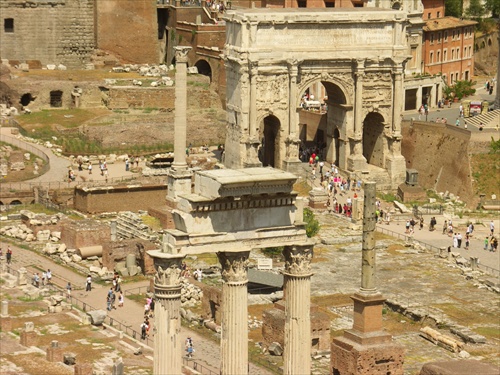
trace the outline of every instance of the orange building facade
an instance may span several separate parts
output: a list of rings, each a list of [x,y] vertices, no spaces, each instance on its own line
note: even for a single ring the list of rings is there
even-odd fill
[[[440,74],[447,85],[451,85],[458,80],[471,80],[474,73],[474,29],[477,22],[473,21],[444,16],[444,0],[432,0],[430,1],[423,1],[424,5],[424,19],[427,21],[424,27],[423,54],[424,73],[431,75]]]

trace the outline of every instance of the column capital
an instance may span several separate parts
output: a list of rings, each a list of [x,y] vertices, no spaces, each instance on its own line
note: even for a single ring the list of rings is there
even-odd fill
[[[291,58],[287,60],[287,64],[289,73],[291,76],[297,76],[298,74],[298,68],[302,61],[300,60]]]
[[[366,59],[354,59],[356,66],[356,71],[364,71],[365,67],[365,65]]]
[[[188,59],[187,55],[192,48],[191,46],[178,46],[174,47],[176,63],[187,63]]]
[[[163,252],[159,250],[148,251],[148,253],[154,260],[155,273],[154,280],[155,287],[161,287],[166,288],[180,286],[181,263],[185,256],[180,254],[171,254]]]
[[[248,281],[247,272],[249,260],[248,260],[250,252],[248,251],[243,251],[241,252],[218,252],[217,255],[222,267],[222,272],[221,272],[224,282],[229,283],[247,283]]]
[[[254,77],[258,75],[258,61],[249,60],[248,63],[248,68],[252,77]]]
[[[295,245],[293,246],[285,246],[283,253],[285,260],[285,269],[283,272],[284,274],[292,276],[312,276],[310,264],[313,254],[313,245]]]

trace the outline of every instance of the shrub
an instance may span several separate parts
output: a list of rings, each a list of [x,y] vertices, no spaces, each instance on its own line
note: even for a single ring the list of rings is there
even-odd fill
[[[312,237],[316,235],[319,231],[320,230],[320,226],[318,220],[316,220],[313,212],[309,208],[305,208],[303,214],[303,219],[306,224],[306,233],[307,237]]]

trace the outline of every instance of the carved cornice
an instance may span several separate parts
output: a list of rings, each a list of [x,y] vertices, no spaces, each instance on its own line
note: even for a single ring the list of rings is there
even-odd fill
[[[313,254],[312,244],[308,246],[289,246],[285,247],[283,253],[285,260],[285,267],[284,274],[292,276],[311,276],[311,268],[310,264]]]
[[[220,262],[222,267],[222,277],[225,282],[230,283],[247,283],[248,281],[247,270],[248,266],[249,250],[244,252],[221,252],[217,253]]]
[[[176,64],[177,63],[187,63],[188,61],[188,56],[187,56],[192,47],[188,46],[176,46],[175,48],[174,46]]]

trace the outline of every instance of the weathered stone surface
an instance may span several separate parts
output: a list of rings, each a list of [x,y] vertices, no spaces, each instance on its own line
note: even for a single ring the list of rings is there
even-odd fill
[[[63,358],[63,362],[67,365],[75,365],[76,363],[76,354],[72,353],[65,353]]]
[[[90,316],[92,325],[98,326],[102,325],[107,315],[106,311],[102,310],[94,310],[86,313],[88,314],[86,315]]]
[[[452,360],[448,361],[443,361],[431,362],[424,365],[420,371],[420,375],[445,375],[468,374],[488,374],[495,375],[499,373],[498,368],[492,365],[474,360]]]
[[[282,346],[278,343],[276,342],[274,342],[270,344],[268,350],[271,355],[280,356],[283,354],[283,350]]]

